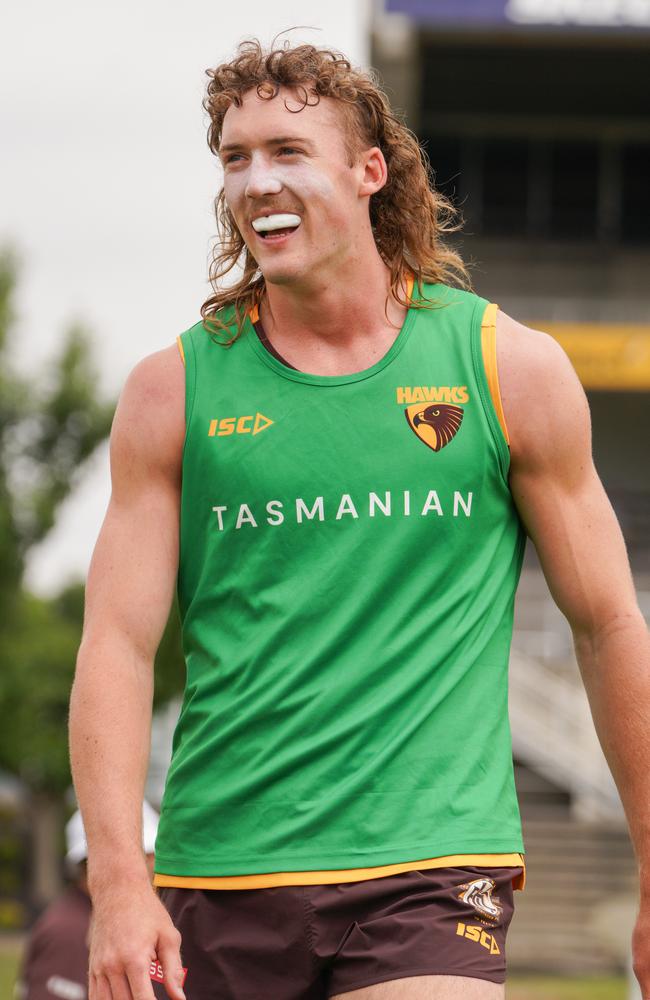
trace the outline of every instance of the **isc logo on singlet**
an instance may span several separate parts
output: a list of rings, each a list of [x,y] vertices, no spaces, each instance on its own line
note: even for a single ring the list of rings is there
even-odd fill
[[[254,435],[264,430],[275,422],[258,412],[254,415],[247,415],[235,417],[216,418],[210,421],[208,432],[209,437],[230,435],[234,433],[241,434],[246,434],[250,433]]]

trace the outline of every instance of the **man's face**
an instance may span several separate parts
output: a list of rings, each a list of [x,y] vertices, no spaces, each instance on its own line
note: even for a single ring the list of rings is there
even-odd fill
[[[224,118],[219,155],[224,169],[224,189],[226,201],[244,240],[268,283],[289,285],[316,269],[326,279],[328,270],[338,270],[353,257],[362,232],[368,228],[368,198],[360,196],[359,185],[363,177],[363,164],[349,165],[341,108],[333,98],[321,98],[317,105],[302,108],[291,90],[282,87],[274,99],[261,99],[253,89],[244,95],[241,107],[230,106]]]

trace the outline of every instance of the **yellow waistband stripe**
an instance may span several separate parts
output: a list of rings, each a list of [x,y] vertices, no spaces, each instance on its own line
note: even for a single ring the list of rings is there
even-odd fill
[[[154,877],[154,886],[205,889],[245,889],[297,885],[331,884],[343,882],[360,881],[397,874],[408,871],[452,867],[520,867],[524,870],[513,881],[513,887],[521,891],[525,888],[526,874],[524,857],[518,853],[504,854],[472,854],[452,855],[368,868],[322,871],[276,872],[236,876],[208,877],[195,877],[179,876],[156,873]]]
[[[483,360],[489,388],[495,411],[507,443],[510,444],[500,393],[499,384],[496,351],[496,316],[499,306],[494,303],[490,303],[485,310],[482,322],[481,333]]]

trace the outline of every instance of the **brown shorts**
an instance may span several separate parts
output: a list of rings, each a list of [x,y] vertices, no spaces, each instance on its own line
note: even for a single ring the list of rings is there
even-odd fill
[[[187,1000],[318,1000],[380,982],[412,976],[451,975],[470,977],[501,983],[505,980],[505,940],[513,912],[513,880],[523,869],[462,867],[413,871],[356,882],[232,890],[162,888],[157,891],[182,936],[182,960],[188,971],[185,986]],[[157,996],[165,997],[164,988],[156,986]]]

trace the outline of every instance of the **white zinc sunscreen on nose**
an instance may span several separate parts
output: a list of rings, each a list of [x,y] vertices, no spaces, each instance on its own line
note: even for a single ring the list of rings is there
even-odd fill
[[[336,198],[336,194],[334,185],[328,176],[320,169],[316,169],[308,163],[294,162],[290,164],[276,163],[271,166],[266,179],[266,185],[270,189],[273,185],[273,192],[280,189],[294,195],[302,202],[306,204],[312,197],[323,200]]]

